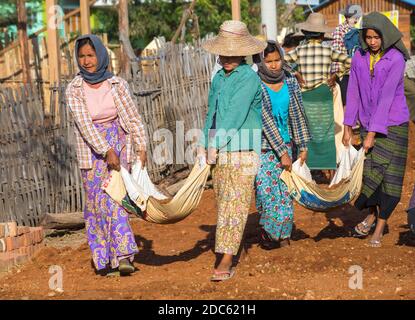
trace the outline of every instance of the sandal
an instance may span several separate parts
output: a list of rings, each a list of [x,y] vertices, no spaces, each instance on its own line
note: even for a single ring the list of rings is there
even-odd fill
[[[231,270],[226,271],[222,271],[214,270],[214,272],[211,278],[211,281],[216,282],[225,281],[230,279],[234,276],[235,272],[235,269],[233,268],[229,269]]]
[[[378,248],[382,247],[382,245],[381,240],[376,240],[372,239],[370,240],[368,245],[373,248]]]
[[[360,223],[360,224],[356,225],[352,231],[352,236],[355,237],[360,238],[364,238],[368,236],[370,232],[376,225],[376,221],[371,225],[370,226],[366,220],[365,220]],[[362,225],[363,227],[364,228],[359,228],[359,225]]]
[[[124,276],[129,275],[135,271],[135,268],[128,259],[121,259],[119,263],[119,267],[118,269],[120,273],[121,276]]]

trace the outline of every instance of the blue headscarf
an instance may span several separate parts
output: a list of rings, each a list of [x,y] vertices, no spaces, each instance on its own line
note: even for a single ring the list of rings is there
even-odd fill
[[[99,83],[108,79],[114,76],[113,73],[108,71],[109,60],[109,56],[107,50],[100,39],[95,35],[91,34],[87,34],[77,38],[75,46],[75,54],[78,65],[80,71],[79,73],[85,81],[91,84]],[[90,39],[93,44],[96,54],[98,62],[96,71],[93,73],[89,72],[81,66],[78,60],[79,42],[86,38]]]

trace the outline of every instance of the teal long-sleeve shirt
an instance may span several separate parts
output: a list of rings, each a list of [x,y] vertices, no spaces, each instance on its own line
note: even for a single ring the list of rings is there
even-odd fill
[[[252,150],[260,154],[261,144],[262,120],[261,114],[262,100],[261,82],[257,74],[253,71],[249,65],[244,63],[240,65],[227,76],[222,68],[213,79],[209,94],[208,103],[208,111],[203,132],[204,136],[201,143],[206,148],[211,147],[227,152]],[[215,111],[216,113],[216,119],[215,134],[209,137],[209,132],[212,127]]]

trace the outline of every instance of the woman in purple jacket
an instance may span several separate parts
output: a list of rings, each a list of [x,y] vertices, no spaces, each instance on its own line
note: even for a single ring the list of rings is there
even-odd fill
[[[405,60],[409,59],[409,54],[401,41],[402,35],[389,19],[380,13],[373,12],[363,18],[363,27],[360,35],[362,47],[353,57],[347,96],[347,104],[345,113],[343,142],[346,147],[350,143],[352,127],[359,121],[364,148],[367,154],[364,168],[362,192],[354,204],[360,211],[369,207],[370,213],[366,219],[357,225],[354,230],[354,235],[360,237],[367,237],[372,227],[377,226],[369,243],[371,247],[380,247],[386,222],[396,207],[400,200],[407,156],[409,112],[404,93],[404,82]]]

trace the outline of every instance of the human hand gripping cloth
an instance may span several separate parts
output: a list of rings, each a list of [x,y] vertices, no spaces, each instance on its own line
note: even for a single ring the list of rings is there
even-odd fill
[[[103,188],[111,197],[115,201],[124,207],[128,212],[136,214],[146,221],[159,224],[170,224],[175,223],[184,219],[198,206],[210,171],[210,166],[205,163],[201,164],[197,161],[184,184],[174,197],[170,199],[163,195],[152,182],[149,176],[146,168],[142,169],[140,162],[134,163],[131,174],[124,168],[119,172],[113,170],[104,184]]]
[[[364,149],[358,150],[351,146],[342,150],[340,157],[340,162],[333,179],[328,187],[320,186],[312,179],[310,171],[306,164],[301,165],[299,160],[295,161],[291,172],[284,170],[280,178],[285,182],[292,198],[301,205],[309,209],[316,211],[324,211],[351,202],[360,192],[362,187],[363,171],[365,156]]]

